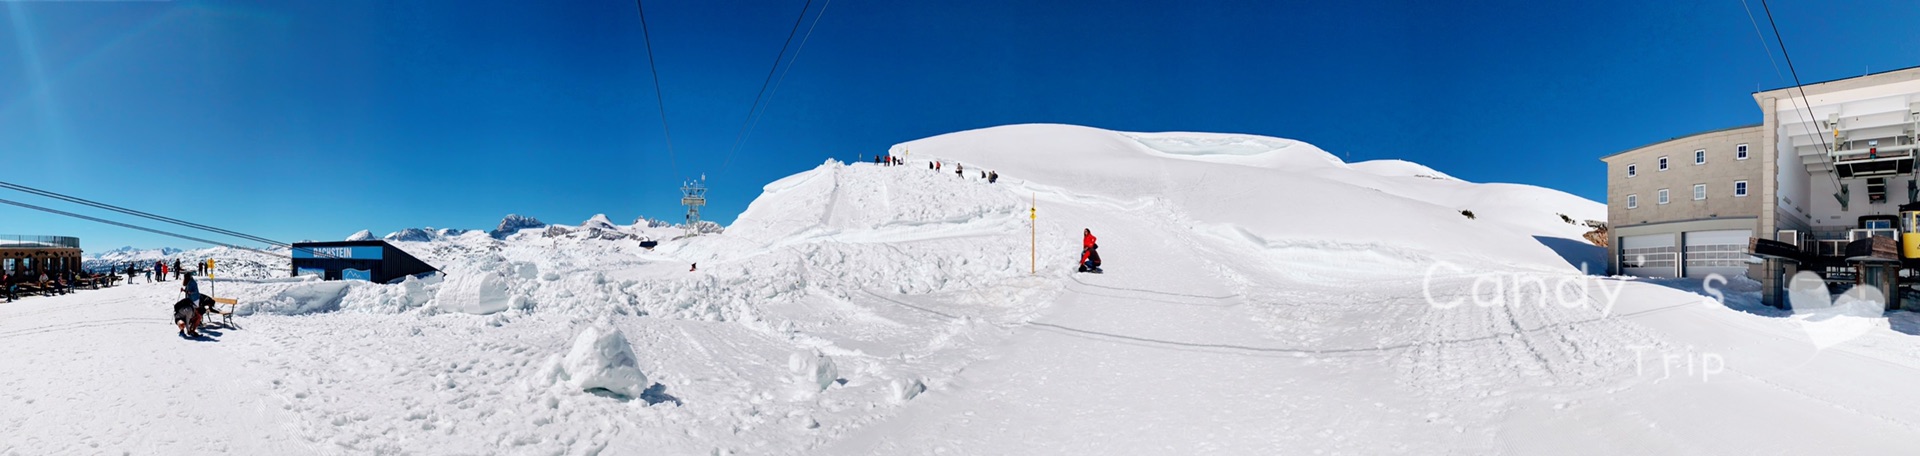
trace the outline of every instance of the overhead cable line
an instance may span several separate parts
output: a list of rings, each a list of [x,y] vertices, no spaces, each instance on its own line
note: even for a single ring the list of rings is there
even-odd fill
[[[1810,133],[1818,133],[1813,130],[1815,125],[1810,102],[1788,52],[1766,0],[1761,0],[1763,10],[1769,19],[1770,26],[1773,30],[1785,61],[1792,76],[1801,100],[1799,105],[1805,109],[1800,110],[1807,121],[1807,127]],[[1821,143],[1823,153],[1830,155],[1823,163],[1830,162],[1833,149],[1828,144],[1824,134],[1813,134]],[[1845,189],[1838,180],[1837,171],[1832,163],[1828,163],[1829,169],[1829,176],[1835,185],[1836,190],[1844,193]]]
[[[0,181],[0,188],[4,188],[107,210],[124,214],[201,230],[267,244],[274,247],[289,247],[292,245],[266,238],[196,223],[181,220],[76,197],[17,184]]]
[[[729,167],[733,156],[741,146],[749,127],[752,123],[756,113],[760,110],[761,102],[773,80],[788,49],[804,20],[812,0],[807,0],[795,21],[780,51],[776,56],[770,69],[747,115],[722,167],[723,171]]]
[[[807,33],[803,35],[799,45],[789,59],[784,69],[780,71],[780,75],[774,82],[772,91],[768,93],[765,105],[760,110],[759,114],[750,116],[749,125],[736,143],[734,150],[729,152],[728,158],[723,165],[723,172],[730,165],[733,152],[738,150],[739,145],[748,137],[757,126],[758,122],[770,108],[772,100],[776,96],[786,77],[796,62],[824,14],[831,5],[832,0],[827,0],[808,28]]]
[[[1772,56],[1771,49],[1764,41],[1764,33],[1757,27],[1757,20],[1751,13],[1750,7],[1745,0],[1741,0],[1744,10],[1747,14],[1756,33],[1757,38],[1763,47],[1763,51],[1769,59],[1770,63],[1775,71],[1777,77],[1783,81],[1786,79],[1785,75],[1778,70],[1780,70],[1778,61]]]
[[[0,203],[86,220],[106,224],[157,234],[198,242],[219,246],[259,252],[284,258],[289,256],[277,252],[229,244],[176,233],[129,224],[35,205],[4,199],[0,199]]]
[[[677,158],[665,109],[663,93],[653,51],[651,47],[650,33],[644,12],[644,0],[636,0],[636,4],[640,21],[642,26],[643,38],[648,57],[649,68],[652,75],[653,84],[656,94],[656,99],[666,144],[669,153],[670,163],[675,174],[678,174]]]
[[[0,187],[40,196],[74,203],[119,213],[201,230],[266,244],[271,247],[310,252],[317,257],[335,257],[312,249],[296,248],[291,244],[249,234],[154,214],[36,188],[0,181]],[[267,251],[179,235],[121,223],[100,219],[14,202],[7,202],[14,205],[65,215],[70,215],[90,220],[201,242],[242,249],[266,252]]]

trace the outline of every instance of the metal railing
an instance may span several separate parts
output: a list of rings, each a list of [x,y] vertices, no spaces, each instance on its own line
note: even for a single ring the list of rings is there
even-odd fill
[[[0,235],[0,248],[13,247],[46,248],[80,248],[80,241],[78,237],[59,236],[16,235]]]

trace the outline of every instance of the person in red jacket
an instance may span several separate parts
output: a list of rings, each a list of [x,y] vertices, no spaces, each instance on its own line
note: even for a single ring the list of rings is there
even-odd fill
[[[1083,251],[1078,272],[1090,272],[1099,273],[1103,271],[1100,269],[1101,261],[1097,251],[1097,238],[1091,234],[1090,229],[1083,229]]]

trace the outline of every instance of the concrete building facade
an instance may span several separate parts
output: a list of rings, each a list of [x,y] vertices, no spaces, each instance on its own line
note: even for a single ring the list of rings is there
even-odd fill
[[[1758,154],[1762,125],[1757,124],[1678,137],[1603,157],[1608,169],[1609,270],[1616,273],[1657,277],[1703,277],[1710,274],[1752,274],[1744,252],[1748,238],[1761,230],[1760,216],[1767,208],[1756,191],[1767,175]]]
[[[1766,301],[1782,307],[1787,272],[1797,267],[1748,255],[1746,236],[1790,243],[1811,256],[1839,256],[1849,240],[1899,231],[1889,225],[1902,204],[1920,203],[1920,180],[1915,180],[1915,159],[1920,150],[1920,66],[1850,78],[1757,92],[1751,95],[1761,111],[1761,123],[1676,138],[1607,156],[1611,273],[1668,277],[1740,270],[1764,285]],[[1734,267],[1728,260],[1738,256],[1745,267]],[[1661,156],[1667,159],[1667,171],[1658,171]],[[1667,190],[1666,204],[1658,203],[1661,189]],[[1704,184],[1704,196],[1695,192]]]

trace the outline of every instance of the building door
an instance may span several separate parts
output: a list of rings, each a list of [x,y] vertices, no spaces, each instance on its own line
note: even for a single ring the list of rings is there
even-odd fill
[[[1671,234],[1656,234],[1658,235],[1626,236],[1621,238],[1619,262],[1622,274],[1634,276],[1653,277],[1676,277],[1676,252],[1674,240],[1675,236]]]
[[[1684,234],[1684,248],[1685,276],[1691,278],[1704,278],[1711,274],[1718,274],[1729,278],[1746,275],[1749,266],[1747,249],[1752,235],[1752,230],[1691,231]]]

